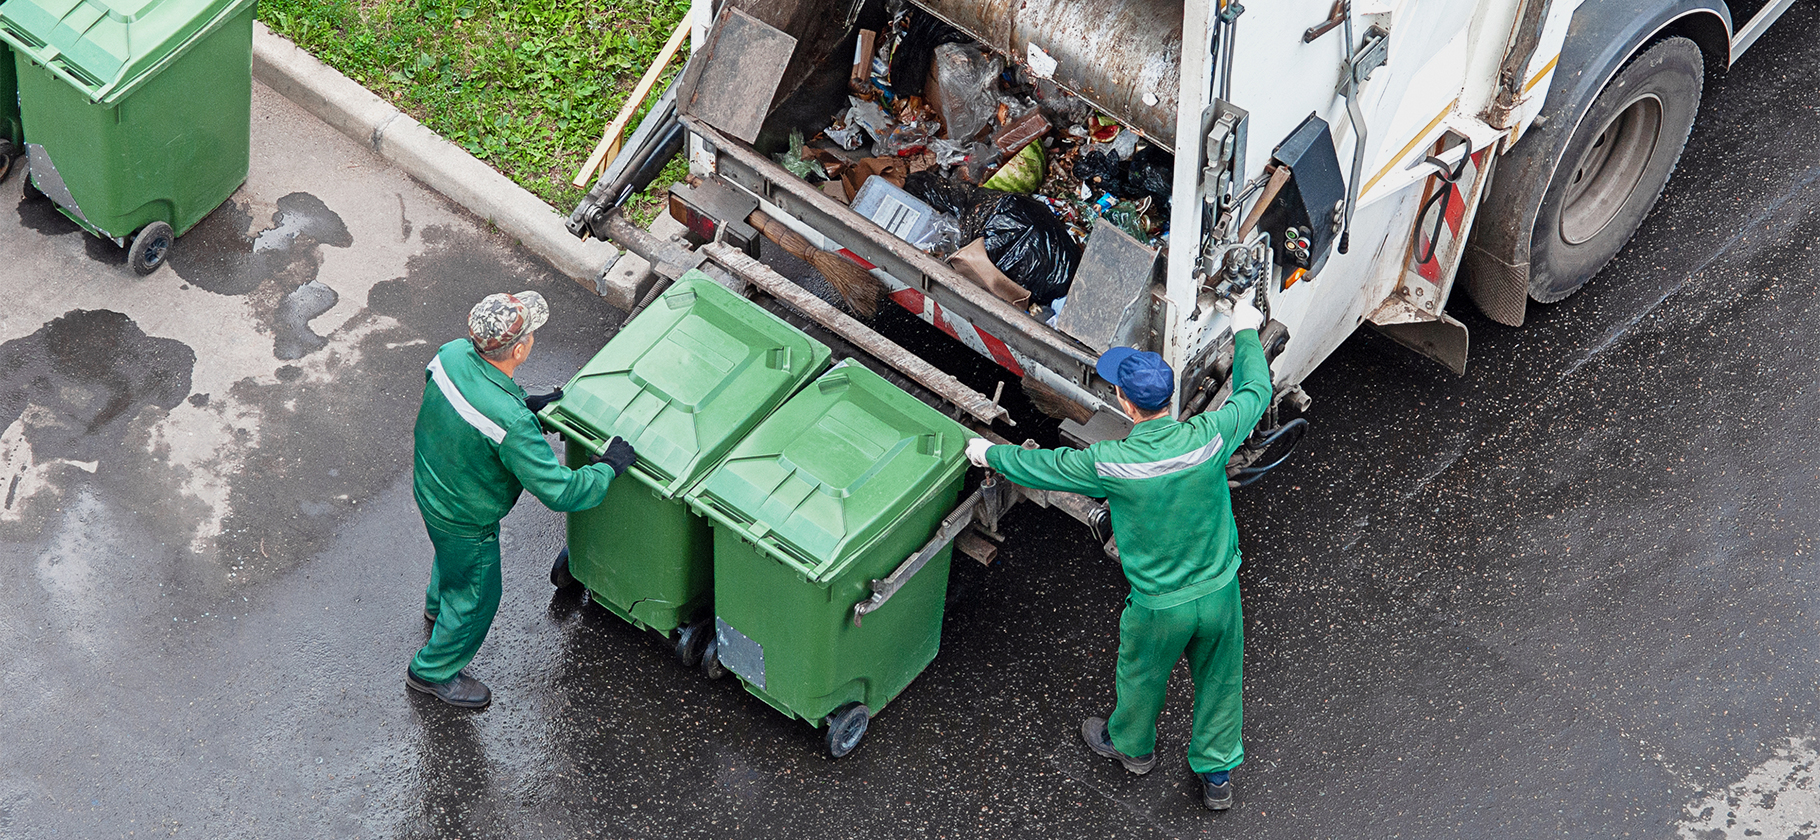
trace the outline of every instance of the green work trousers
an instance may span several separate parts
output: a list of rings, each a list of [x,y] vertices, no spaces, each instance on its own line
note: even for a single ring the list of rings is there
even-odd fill
[[[410,666],[412,673],[426,682],[444,682],[452,678],[472,660],[487,634],[501,601],[502,583],[498,525],[478,536],[449,533],[425,522],[435,553],[425,604],[426,611],[436,616],[429,641],[417,652]]]
[[[1186,655],[1193,684],[1192,740],[1188,755],[1190,767],[1196,774],[1229,770],[1241,763],[1243,628],[1237,581],[1187,603],[1163,609],[1150,609],[1128,602],[1121,617],[1116,681],[1117,703],[1108,721],[1110,740],[1119,751],[1130,756],[1150,755],[1155,749],[1157,719],[1163,707],[1167,682],[1176,662]]]

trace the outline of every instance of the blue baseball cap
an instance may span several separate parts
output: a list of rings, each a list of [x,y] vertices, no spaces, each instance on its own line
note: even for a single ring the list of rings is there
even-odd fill
[[[1119,387],[1127,398],[1138,408],[1147,411],[1154,411],[1166,406],[1174,390],[1174,376],[1172,370],[1159,354],[1128,347],[1114,347],[1102,355],[1096,363],[1096,371],[1104,379]]]

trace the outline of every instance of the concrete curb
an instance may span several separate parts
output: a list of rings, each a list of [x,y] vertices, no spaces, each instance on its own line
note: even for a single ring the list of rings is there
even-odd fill
[[[576,239],[565,227],[565,216],[481,161],[261,24],[255,23],[252,72],[258,80],[348,136],[363,144],[464,208],[496,225],[565,275],[599,294],[610,304],[624,311],[634,307],[636,285],[646,271],[642,260],[620,259],[621,250],[606,242]]]

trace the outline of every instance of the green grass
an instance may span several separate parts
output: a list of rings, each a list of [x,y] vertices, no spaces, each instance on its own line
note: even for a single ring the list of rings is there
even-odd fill
[[[277,32],[495,168],[566,215],[585,192],[568,184],[688,7],[688,0],[357,0],[263,0],[258,17]],[[629,213],[647,223],[664,189],[687,172],[680,155]],[[679,56],[647,99],[646,107],[682,66]]]

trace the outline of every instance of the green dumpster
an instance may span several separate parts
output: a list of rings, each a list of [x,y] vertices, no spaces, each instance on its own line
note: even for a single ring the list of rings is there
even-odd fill
[[[754,426],[828,365],[830,349],[697,271],[687,273],[623,328],[564,388],[564,397],[541,413],[546,424],[565,435],[570,465],[579,465],[617,434],[633,445],[639,458],[626,474],[612,483],[601,506],[567,516],[568,570],[600,604],[631,623],[667,634],[679,628],[677,653],[692,665],[712,635],[708,625],[713,553],[711,525],[689,510],[682,496]]]
[[[21,114],[28,139],[29,188],[53,199],[61,212],[89,232],[127,248],[132,267],[144,275],[162,264],[175,237],[187,231],[224,201],[247,179],[250,141],[251,42],[255,0],[8,0],[0,5],[0,39],[13,49]]]
[[[0,41],[0,180],[4,180],[12,167],[13,162],[24,153],[22,124],[20,119],[17,77],[11,49]]]
[[[739,677],[748,690],[780,711],[827,728],[828,752],[838,757],[855,747],[870,717],[903,690],[938,652],[952,544],[944,547],[856,627],[854,606],[872,597],[874,579],[883,579],[926,544],[958,500],[967,465],[963,450],[970,432],[864,367],[844,362],[817,379],[754,430],[689,496],[692,506],[714,521],[714,601],[717,635],[708,655]]]

